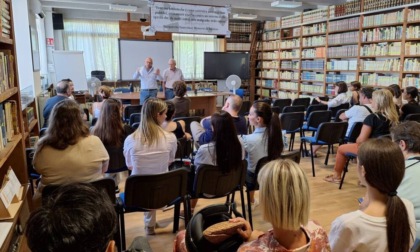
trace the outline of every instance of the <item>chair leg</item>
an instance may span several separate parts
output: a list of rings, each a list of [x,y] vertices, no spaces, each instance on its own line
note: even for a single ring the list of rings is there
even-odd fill
[[[293,131],[290,136],[289,147],[289,151],[292,151],[293,149],[294,140],[295,134]]]
[[[246,215],[245,204],[245,199],[243,189],[243,187],[240,187],[240,194],[242,206],[242,210],[243,218],[246,219],[247,219]]]
[[[315,177],[315,173],[314,160],[313,152],[311,151],[311,159],[312,167],[313,177]],[[311,150],[312,150],[312,142],[310,145]]]
[[[249,189],[247,188],[246,190],[248,207],[248,213],[249,217],[248,220],[251,226],[251,229],[253,229],[252,215],[252,211],[251,202]]]
[[[184,210],[184,218],[185,226],[186,228],[192,216],[191,215],[190,211],[186,211],[185,209],[190,209],[190,196],[188,195],[186,195],[183,200]]]
[[[118,210],[119,214],[119,220],[121,236],[121,243],[122,251],[125,251],[126,249],[126,244],[125,227],[124,210],[125,209],[121,206],[120,205]]]
[[[180,207],[180,202],[176,202],[178,203],[175,203],[174,212],[174,217],[173,222],[174,220],[173,227],[173,233],[177,233],[176,232],[179,228],[179,223]],[[185,212],[184,210],[184,214],[185,216]],[[184,218],[185,220],[185,217]]]
[[[331,145],[328,145],[328,149],[326,157],[324,163],[326,165],[328,165],[328,161],[330,152]]]
[[[350,160],[350,158],[348,158],[346,162],[343,175],[340,182],[339,189],[341,189],[344,181],[345,176],[348,171],[348,167]]]

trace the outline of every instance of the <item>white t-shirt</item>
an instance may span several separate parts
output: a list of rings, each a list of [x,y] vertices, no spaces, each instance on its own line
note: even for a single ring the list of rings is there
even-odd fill
[[[167,172],[169,163],[173,162],[174,160],[177,148],[177,140],[174,134],[162,130],[161,135],[155,145],[149,146],[141,144],[140,139],[134,139],[134,134],[129,135],[124,142],[124,148],[123,152],[125,157],[127,167],[132,170],[132,175],[138,175],[157,174]]]
[[[371,113],[367,108],[361,105],[355,105],[348,110],[344,112],[346,117],[349,118],[348,121],[348,126],[346,134],[346,136],[349,136],[350,132],[351,129],[354,123],[359,122],[363,122],[366,117]],[[373,109],[371,105],[372,104],[365,104],[365,106],[369,107],[373,113]]]
[[[349,252],[353,251],[364,252],[387,252],[388,250],[386,227],[386,217],[375,217],[368,215],[362,211],[358,210],[340,216],[333,221],[329,236],[330,245],[333,252]],[[406,207],[408,213],[410,226],[413,236],[409,243],[411,248],[413,245],[416,232],[415,224],[414,209],[412,203],[406,199],[402,199]]]

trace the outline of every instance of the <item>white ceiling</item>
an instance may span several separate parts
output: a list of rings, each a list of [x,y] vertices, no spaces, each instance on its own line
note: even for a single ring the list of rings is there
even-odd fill
[[[126,13],[117,12],[109,10],[109,4],[117,4],[134,5],[138,7],[137,11],[131,15],[131,20],[137,20],[140,18],[148,18],[150,11],[147,0],[60,0],[40,0],[43,7],[47,8],[51,8],[58,13],[63,13],[65,18],[100,19],[124,20],[128,19]],[[302,7],[292,9],[271,7],[272,0],[230,0],[226,1],[220,0],[197,0],[193,1],[179,0],[162,0],[161,2],[183,3],[205,5],[224,6],[231,5],[231,13],[246,13],[258,15],[258,20],[274,20],[278,17],[282,17],[292,15],[305,9],[316,9],[325,6],[343,3],[347,0],[313,0],[315,1],[304,0]]]

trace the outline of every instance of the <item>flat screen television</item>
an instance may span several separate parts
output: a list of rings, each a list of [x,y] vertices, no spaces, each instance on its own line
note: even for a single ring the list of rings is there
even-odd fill
[[[242,79],[250,79],[249,62],[249,53],[223,52],[204,52],[204,79],[209,79],[224,80],[229,76],[233,74],[238,75]]]

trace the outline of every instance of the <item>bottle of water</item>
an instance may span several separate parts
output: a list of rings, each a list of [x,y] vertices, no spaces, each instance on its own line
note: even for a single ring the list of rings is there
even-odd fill
[[[130,81],[129,86],[130,92],[134,92],[134,88],[132,83]]]

